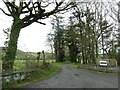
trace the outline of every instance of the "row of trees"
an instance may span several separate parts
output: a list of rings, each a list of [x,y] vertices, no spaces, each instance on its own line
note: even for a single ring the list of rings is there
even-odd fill
[[[71,61],[76,62],[76,58],[79,57],[83,59],[83,63],[88,63],[86,62],[93,60],[91,61],[95,63],[96,58],[98,57],[99,49],[100,48],[102,47],[103,56],[105,56],[109,50],[109,54],[110,53],[114,52],[114,48],[116,52],[116,46],[114,42],[114,39],[112,40],[113,44],[109,40],[109,44],[107,38],[111,36],[111,32],[115,32],[112,30],[115,30],[113,26],[115,26],[110,24],[107,19],[106,19],[108,15],[106,14],[109,12],[106,12],[105,7],[103,3],[95,2],[81,3],[83,2],[76,2],[76,0],[70,1],[72,2],[59,1],[55,0],[51,1],[37,0],[36,1],[30,0],[27,2],[20,0],[18,2],[15,0],[10,1],[8,0],[2,0],[5,5],[8,11],[3,10],[5,9],[0,8],[0,9],[4,14],[13,18],[13,23],[11,27],[8,45],[6,52],[5,59],[4,57],[2,68],[6,70],[12,70],[16,54],[17,47],[17,43],[21,29],[26,27],[30,25],[35,22],[45,25],[45,23],[42,23],[41,20],[48,18],[48,17],[57,13],[71,9],[72,10],[71,14],[70,19],[71,24],[63,25],[61,26],[62,19],[58,19],[58,15],[56,18],[56,22],[55,27],[56,32],[54,34],[54,40],[53,38],[54,43],[54,47],[57,61],[64,61],[66,57],[66,52],[69,52],[68,57]],[[109,30],[111,30],[110,35],[109,34]],[[48,7],[53,7],[51,8]]]
[[[96,64],[96,60],[101,56],[102,59],[108,58],[111,59],[117,59],[118,50],[117,49],[118,45],[118,41],[117,34],[119,33],[117,27],[116,29],[116,24],[113,23],[112,18],[109,17],[108,6],[109,4],[101,2],[86,2],[88,3],[77,2],[77,6],[72,9],[71,10],[67,25],[63,22],[65,22],[63,17],[60,17],[62,16],[58,14],[53,17],[52,22],[53,28],[51,29],[54,29],[54,33],[48,35],[52,37],[52,43],[51,43],[54,47],[55,54],[56,58],[57,61],[61,61],[62,62],[66,59],[68,59],[73,62],[77,62],[77,58],[80,62],[82,59],[83,63],[84,64],[91,63]]]

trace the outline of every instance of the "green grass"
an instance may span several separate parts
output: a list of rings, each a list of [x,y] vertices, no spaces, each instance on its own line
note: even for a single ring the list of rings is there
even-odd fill
[[[71,66],[75,68],[78,68],[80,64],[78,63],[70,63]]]
[[[43,61],[44,60],[39,60],[39,62],[36,60],[15,60],[14,63],[14,68],[13,66],[14,70],[19,71],[24,70],[25,71],[29,69],[32,69],[38,66],[38,65],[41,66]],[[50,63],[55,62],[55,60],[46,60],[46,62]]]
[[[7,87],[12,88],[21,88],[28,84],[30,84],[43,80],[51,77],[55,75],[60,72],[61,68],[64,63],[57,63],[55,62],[48,65],[50,66],[46,69],[48,70],[44,69],[39,69],[37,73],[28,78],[23,81],[21,81],[18,83],[17,81],[13,81],[11,84],[7,85]]]
[[[118,75],[118,73],[114,73],[110,72],[97,70],[89,69],[85,68],[84,66],[82,67],[81,68],[79,62],[78,64],[72,63],[70,65],[75,68],[81,69],[81,70],[93,72],[98,73],[110,75]]]
[[[39,66],[42,65],[42,61],[39,61],[39,62],[36,60],[15,60],[14,63],[14,67],[13,67],[15,71],[23,71],[24,69],[24,71],[35,68],[35,67],[39,65]]]
[[[82,70],[92,72],[101,74],[110,75],[114,75],[118,76],[118,74],[116,73],[108,72],[96,70],[89,69],[83,68],[79,68]]]
[[[39,60],[39,62],[36,60],[15,60],[14,63],[13,70],[16,71],[25,71],[33,69],[35,69],[41,66],[43,62],[43,60]],[[55,62],[55,60],[46,60],[46,62],[50,63]],[[0,68],[2,71],[2,60],[0,60]]]
[[[13,65],[14,70],[20,71],[21,70],[24,68],[25,68],[25,60],[15,60],[14,63],[14,67]]]
[[[55,60],[46,60],[46,62],[50,63],[55,62],[57,61]]]

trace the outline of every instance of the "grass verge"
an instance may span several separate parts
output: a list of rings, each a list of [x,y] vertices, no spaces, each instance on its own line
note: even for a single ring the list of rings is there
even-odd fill
[[[86,71],[88,71],[101,74],[112,75],[118,75],[118,73],[116,73],[105,71],[97,70],[85,68],[84,66],[82,67],[81,68],[80,64],[71,63],[70,65],[75,68],[80,69]]]
[[[49,78],[55,75],[60,72],[61,68],[63,64],[64,63],[58,63],[54,62],[56,63],[50,63],[48,68],[46,69],[40,69],[36,72],[38,73],[36,73],[33,75],[32,75],[26,79],[22,81],[17,82],[19,81],[13,81],[12,83],[5,85],[7,86],[3,88],[7,90],[8,90],[12,88],[24,88],[26,85],[38,82],[39,81],[41,81]]]

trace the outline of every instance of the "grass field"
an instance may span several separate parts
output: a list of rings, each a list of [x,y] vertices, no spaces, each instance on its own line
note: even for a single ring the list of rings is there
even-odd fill
[[[14,67],[13,67],[15,71],[23,71],[24,70],[25,71],[29,69],[32,69],[39,65],[39,66],[42,65],[42,61],[37,62],[37,60],[15,60],[14,63]]]

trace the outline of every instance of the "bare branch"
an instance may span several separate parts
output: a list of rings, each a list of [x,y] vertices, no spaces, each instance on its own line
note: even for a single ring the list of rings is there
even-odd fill
[[[54,2],[47,2],[49,3],[43,6],[42,4],[41,7],[43,8],[47,7]]]
[[[38,22],[36,21],[40,18],[38,17],[37,17],[34,15],[29,15],[32,16],[27,18],[29,19],[25,18],[26,20],[23,19],[24,24],[23,24],[22,28],[23,28],[30,25],[31,24],[35,22]]]
[[[45,23],[38,21],[35,22],[45,25],[47,25]]]
[[[11,8],[14,12],[15,9],[17,11],[18,10],[18,6],[15,5],[15,4],[8,2],[6,2]]]
[[[34,17],[33,13],[32,15],[28,16],[26,16],[21,20],[26,21],[27,21]],[[29,12],[29,11],[28,10],[28,12]]]
[[[28,5],[25,1],[24,3],[26,7],[30,13],[31,16],[32,14],[32,8],[29,8],[29,3]]]
[[[23,23],[23,27],[22,28],[27,26],[35,22],[45,25],[46,24],[38,21],[38,20],[48,18],[46,17],[50,17],[49,16],[61,11],[67,10],[73,7],[73,5],[72,7],[73,2],[71,2],[62,6],[64,3],[64,1],[56,2],[55,1],[55,5],[56,5],[54,9],[49,12],[45,12],[45,9],[41,9],[44,7],[41,6],[41,2],[43,3],[42,1],[34,2],[30,2],[33,0],[29,0],[29,2],[19,2],[19,4],[20,5],[16,6],[14,1],[12,2],[4,2],[6,5],[10,13],[10,15],[6,13],[6,15],[13,16],[13,18],[17,16],[18,17],[22,14],[27,14],[26,16],[22,18]],[[52,3],[50,3],[46,1],[47,2],[43,2],[48,4],[46,5],[45,6],[45,7],[50,6],[48,5]],[[2,11],[5,13],[3,9]],[[4,0],[2,0],[4,1],[6,1]],[[6,0],[7,1],[9,0]]]
[[[33,1],[32,4],[35,14],[36,14],[36,12],[35,7]]]
[[[20,13],[24,14],[30,12],[28,11],[23,11]]]
[[[21,14],[23,5],[23,2],[19,2],[19,4],[18,13]]]
[[[118,21],[118,19],[114,17],[112,16],[114,15],[109,15],[114,21]]]
[[[33,7],[35,11],[35,13],[37,13],[41,14],[45,12],[45,9],[42,9],[41,6],[41,2],[35,2],[34,4],[33,2]],[[35,5],[36,5],[36,6],[35,7]],[[36,9],[37,9],[37,10],[36,11]]]
[[[31,0],[28,2],[28,5],[26,2],[27,6],[26,5],[21,9],[23,10],[27,8],[31,3]],[[25,5],[25,2],[24,3]]]
[[[37,22],[37,20],[39,19],[35,18],[34,19],[26,21],[23,25],[22,28],[26,27],[30,25],[35,22]]]
[[[24,23],[22,27],[23,28],[28,26],[34,22],[35,21],[29,21],[25,23]]]
[[[56,4],[56,6],[52,11],[44,13],[44,16],[49,17],[49,16],[61,11],[66,10],[67,10],[73,7],[75,5],[72,5],[74,2],[72,2],[66,5],[65,7],[59,8],[63,3],[64,2],[60,2]],[[71,5],[73,6],[69,7]]]
[[[4,3],[6,6],[9,12],[12,14],[12,11],[9,6],[7,2],[6,4],[5,0]]]
[[[15,1],[17,0],[12,0],[12,3],[15,4]]]
[[[41,2],[36,2],[38,7],[38,10],[42,9],[41,8]]]
[[[6,13],[1,7],[0,9],[4,14],[8,16],[12,16],[13,15]]]

